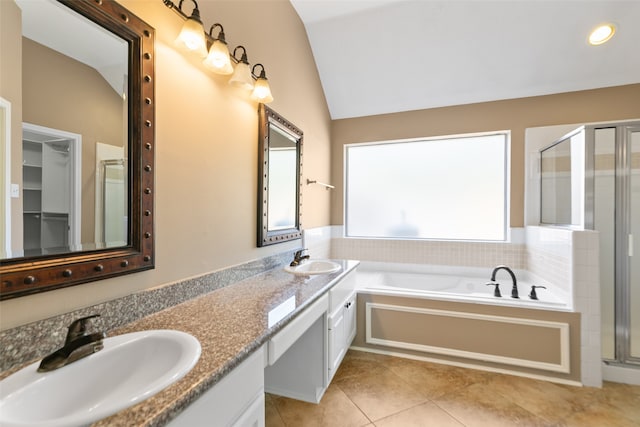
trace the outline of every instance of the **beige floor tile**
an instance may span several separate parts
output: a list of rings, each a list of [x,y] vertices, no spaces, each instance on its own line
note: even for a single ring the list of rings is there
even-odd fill
[[[356,351],[349,351],[343,360],[339,368],[334,377],[334,381],[353,376],[358,376],[364,374],[381,372],[385,370],[385,364],[391,357],[372,353]]]
[[[625,416],[624,411],[621,411],[612,405],[600,402],[595,402],[582,411],[575,413],[566,420],[567,427],[638,427],[640,424],[632,420]]]
[[[266,399],[267,427],[294,427],[317,426],[335,427],[350,426],[389,427],[435,426],[496,427],[504,426],[587,427],[640,427],[640,387],[606,382],[602,388],[578,387],[519,377],[486,372],[371,353],[349,350],[329,389],[319,405],[315,405],[270,395]]]
[[[285,423],[280,416],[273,401],[272,395],[266,393],[265,398],[265,425],[269,427],[286,427]]]
[[[548,426],[549,423],[502,396],[494,394],[485,384],[473,384],[457,392],[444,395],[434,400],[437,405],[463,424],[468,427],[531,426]]]
[[[338,426],[351,427],[349,426],[358,427],[366,425],[371,422],[358,408],[337,386],[331,385],[327,390],[319,404],[314,404],[272,395],[272,399],[273,404],[283,421],[285,426],[296,427],[334,427]],[[271,425],[267,422],[267,427],[276,427],[278,424]]]
[[[585,400],[580,398],[578,394],[582,389],[578,387],[565,387],[550,382],[508,375],[495,375],[486,385],[486,391],[503,399],[507,399],[543,419],[553,425],[562,425],[566,419],[574,414],[583,410],[586,404]]]
[[[473,384],[487,382],[491,377],[488,373],[481,371],[461,368],[445,365],[407,359],[397,358],[386,365],[390,370],[401,377],[411,385],[425,393],[426,396],[431,399],[456,391]]]
[[[379,371],[353,376],[344,377],[334,381],[344,392],[364,413],[370,420],[375,421],[427,401],[425,394],[410,385],[400,377],[389,370],[384,369]]]
[[[382,419],[375,422],[375,427],[464,427],[464,426],[432,402],[428,402],[397,413]]]
[[[628,418],[640,425],[640,386],[633,386],[625,384],[620,384],[608,382],[605,382],[602,389],[605,401],[618,409]]]

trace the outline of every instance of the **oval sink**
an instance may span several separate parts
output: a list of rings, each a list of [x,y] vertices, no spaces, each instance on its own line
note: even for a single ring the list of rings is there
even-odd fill
[[[326,260],[308,260],[301,263],[300,265],[292,267],[293,266],[287,266],[283,269],[287,272],[296,275],[310,275],[327,274],[334,273],[340,270],[341,268],[340,264],[332,261]]]
[[[37,372],[39,361],[24,368],[0,382],[0,426],[77,426],[86,425],[111,415],[150,397],[180,379],[190,371],[200,357],[201,349],[199,341],[190,334],[172,330],[150,330],[112,337],[104,339],[104,348],[100,351],[56,370],[44,373]]]

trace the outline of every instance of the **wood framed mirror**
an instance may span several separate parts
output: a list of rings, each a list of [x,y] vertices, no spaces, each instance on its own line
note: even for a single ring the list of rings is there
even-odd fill
[[[14,244],[9,243],[0,262],[0,300],[8,299],[154,268],[154,152],[155,146],[154,29],[114,0],[15,0],[23,15],[22,36],[23,63],[22,76],[31,69],[27,60],[40,55],[29,56],[27,50],[33,48],[63,62],[90,69],[104,86],[111,86],[111,95],[121,107],[113,113],[105,112],[106,107],[94,93],[68,93],[77,103],[88,102],[103,110],[94,129],[62,133],[63,137],[78,135],[82,143],[66,145],[43,135],[53,126],[36,122],[32,117],[39,117],[25,106],[29,99],[29,91],[24,89],[21,95],[23,130],[22,150],[14,148],[10,153],[23,156],[17,164],[21,166],[22,175],[12,172],[12,181],[21,193],[4,204],[20,203],[22,216],[9,214]],[[72,34],[75,48],[92,40],[95,33],[122,46],[122,69],[111,63],[94,67],[91,60],[53,48],[43,41],[35,41],[26,34],[29,26],[24,17],[31,7],[48,9],[77,23],[76,33],[69,28],[62,31],[49,31],[49,35]],[[51,183],[44,166],[47,150],[52,151],[54,157],[70,157],[72,162],[82,160],[82,187],[72,185],[60,195],[55,193],[45,196],[47,185]],[[89,216],[85,216],[85,199],[74,215],[73,208],[68,211],[47,200],[72,199],[81,193],[81,199],[87,198],[87,187],[91,190],[89,203],[94,205]],[[103,142],[111,152],[120,146],[120,158],[99,161],[97,145]],[[110,237],[104,223],[117,204],[114,233],[119,237]],[[108,113],[121,123],[114,131],[116,142],[109,144]],[[107,197],[107,181],[118,184],[117,199]],[[108,54],[99,46],[94,46],[93,58],[105,58]],[[93,224],[94,219],[96,223],[87,233],[73,221]],[[46,68],[47,80],[56,81],[53,65]],[[86,160],[85,147],[90,147],[95,165]],[[54,111],[44,112],[40,117],[50,118],[56,115]],[[52,240],[55,232],[64,234],[61,239]],[[47,95],[39,91],[38,96],[45,101]],[[86,186],[87,176],[96,181]],[[103,194],[93,194],[94,187],[98,191],[102,188]],[[60,20],[49,16],[49,20],[59,24]],[[73,152],[75,146],[82,146],[82,151]],[[75,113],[65,113],[66,117],[79,116]],[[41,244],[32,243],[34,234]],[[76,120],[85,122],[86,118],[80,115]],[[96,225],[102,217],[102,226]],[[78,78],[74,86],[81,85]]]
[[[258,247],[264,246],[301,238],[302,234],[301,223],[301,188],[303,132],[289,121],[264,104],[259,104],[259,117],[258,220]]]

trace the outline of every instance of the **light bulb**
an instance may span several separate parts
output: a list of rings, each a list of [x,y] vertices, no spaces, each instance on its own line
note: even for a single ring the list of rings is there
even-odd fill
[[[193,52],[202,57],[207,56],[206,41],[204,35],[204,29],[201,22],[191,17],[186,20],[178,37],[176,43],[185,50]]]
[[[203,62],[206,67],[219,74],[227,75],[233,73],[233,68],[231,64],[229,53],[226,43],[219,40],[215,40],[212,45],[206,58]]]
[[[600,45],[606,42],[612,38],[615,33],[615,26],[612,24],[603,24],[594,29],[590,34],[588,40],[590,44],[595,46]]]

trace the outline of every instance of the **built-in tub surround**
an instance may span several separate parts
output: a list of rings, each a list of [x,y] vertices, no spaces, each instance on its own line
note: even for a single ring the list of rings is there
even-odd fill
[[[581,347],[582,381],[585,385],[601,387],[602,381],[600,304],[599,255],[598,233],[590,230],[573,230],[559,227],[527,226],[526,230],[528,270],[533,273],[571,293],[575,312],[581,313]]]
[[[173,329],[189,333],[198,339],[202,347],[201,357],[193,369],[181,380],[150,398],[130,408],[96,423],[95,427],[104,426],[157,426],[164,425],[203,393],[213,386],[268,340],[357,266],[357,261],[339,261],[342,267],[340,272],[329,275],[321,275],[310,277],[297,277],[284,272],[282,263],[272,269],[146,317],[110,332],[112,336],[141,330],[162,329]],[[273,324],[269,323],[269,312],[293,298],[295,305],[290,312],[285,314]]]
[[[580,313],[580,354],[582,381],[584,385],[600,387],[602,383],[600,340],[599,275],[598,268],[598,233],[592,231],[553,227],[528,226],[524,229],[512,229],[510,234],[516,238],[510,243],[457,242],[345,238],[340,227],[334,227],[331,257],[368,261],[434,265],[441,267],[476,267],[489,269],[504,263],[517,270],[525,270],[546,282],[551,283],[559,294],[567,295],[567,299],[572,301],[573,311]],[[521,297],[530,290],[520,288]],[[544,290],[540,290],[539,295],[543,295]]]
[[[493,269],[443,267],[422,265],[362,262],[357,272],[358,308],[358,333],[353,345],[359,349],[425,359],[495,371],[546,379],[575,385],[580,383],[580,314],[572,312],[571,294],[565,294],[550,283],[525,271],[515,270],[521,298],[511,298],[511,276],[497,274],[495,281],[507,286],[502,297],[494,296],[493,287],[486,285]],[[528,298],[530,288],[533,284],[546,286],[540,292],[539,301]]]
[[[469,302],[480,304],[538,309],[547,309],[561,311],[573,311],[572,295],[548,281],[525,270],[514,270],[520,298],[511,298],[512,282],[511,277],[506,273],[497,272],[494,281],[490,280],[493,268],[438,266],[434,265],[416,264],[386,263],[363,261],[358,270],[358,290],[391,295],[414,295],[420,298],[427,298],[439,300]],[[537,289],[537,300],[529,297],[532,286],[543,286],[543,289]],[[492,283],[498,284],[501,296],[495,296],[495,287]]]

